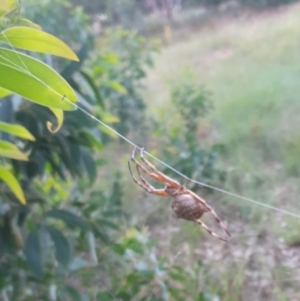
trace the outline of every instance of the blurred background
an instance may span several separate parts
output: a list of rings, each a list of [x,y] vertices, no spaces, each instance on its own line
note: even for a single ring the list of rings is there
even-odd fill
[[[149,195],[132,181],[127,165],[132,149],[131,145],[81,111],[67,112],[62,129],[54,135],[47,130],[45,121],[54,117],[47,108],[23,100],[21,105],[15,106],[16,96],[2,100],[2,120],[13,120],[25,126],[36,138],[35,142],[22,142],[31,150],[29,163],[12,160],[12,165],[22,184],[29,205],[19,205],[9,190],[1,185],[0,202],[1,225],[0,234],[0,287],[2,300],[73,300],[77,301],[100,300],[147,300],[151,301],[176,300],[219,301],[300,300],[300,210],[299,206],[300,146],[300,17],[300,2],[279,0],[245,0],[233,1],[211,0],[24,0],[21,4],[21,14],[64,41],[78,54],[81,63],[72,62],[48,56],[38,56],[58,71],[76,91],[82,108],[158,158],[190,178],[260,202],[256,204],[187,181],[156,161],[148,159],[160,170],[184,184],[205,199],[216,211],[233,236],[227,244],[211,236],[202,228],[193,223],[176,219],[171,208],[171,199]],[[216,233],[223,234],[209,213],[201,219]],[[279,210],[274,210],[263,205],[272,206]],[[281,213],[280,209],[293,214]]]

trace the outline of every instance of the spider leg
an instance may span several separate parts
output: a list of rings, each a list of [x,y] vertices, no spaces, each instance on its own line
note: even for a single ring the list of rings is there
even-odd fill
[[[137,180],[133,174],[132,171],[129,160],[128,162],[128,165],[131,176],[134,182],[148,192],[151,193],[151,191],[150,187],[147,186]]]
[[[231,235],[225,226],[216,213],[208,204],[207,207],[208,209],[214,217],[217,222],[223,229],[227,234],[227,235],[231,237]]]
[[[222,238],[222,237],[219,236],[208,228],[204,223],[199,220],[195,220],[195,224],[196,223],[203,227],[208,233],[217,238],[225,242],[229,242],[227,240]]]
[[[207,211],[211,212],[211,213],[214,217],[217,222],[222,228],[226,233],[228,236],[232,236],[231,235],[223,223],[220,219],[217,214],[212,207],[209,206],[204,199],[203,199],[193,192],[189,190],[185,190],[184,193],[191,195],[195,199],[207,208]]]
[[[144,152],[144,148],[142,148],[140,154],[141,159],[146,166],[152,171],[151,175],[154,174],[155,176],[155,180],[162,183],[170,185],[172,187],[176,187],[180,188],[182,185],[178,182],[167,176],[161,172],[156,169],[148,160],[146,160],[143,154]],[[151,178],[149,171],[148,174]],[[134,150],[133,154],[134,156],[135,148]]]
[[[145,178],[141,175],[141,170],[140,172],[141,167],[138,165],[136,165],[136,169],[140,179],[141,179],[141,182],[150,189],[153,190],[155,190],[155,188],[147,182]]]
[[[154,173],[149,172],[148,170],[135,159],[135,153],[136,147],[135,147],[132,153],[131,157],[131,161],[142,170],[142,172],[148,176],[155,181],[160,182],[159,179],[159,177]]]
[[[167,197],[168,195],[165,191],[164,189],[156,189],[152,186],[146,182],[144,178],[141,178],[142,183],[137,180],[134,176],[131,169],[130,163],[128,160],[128,165],[130,173],[134,182],[141,187],[146,191],[149,193],[151,193],[160,196]],[[138,171],[139,175],[141,174]]]

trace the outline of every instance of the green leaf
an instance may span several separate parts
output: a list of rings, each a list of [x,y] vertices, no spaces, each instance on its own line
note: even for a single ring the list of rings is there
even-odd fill
[[[19,24],[22,26],[24,26],[36,29],[37,30],[42,30],[41,26],[27,19],[20,18],[22,19],[19,20]]]
[[[47,217],[49,217],[62,220],[64,222],[70,227],[78,227],[84,229],[86,229],[86,223],[78,216],[69,211],[57,209],[55,209],[48,211],[46,214]]]
[[[105,55],[103,55],[101,59],[106,62],[114,65],[119,63],[120,61],[119,56],[115,53],[109,53]]]
[[[12,92],[0,87],[0,98],[3,98],[11,94],[12,94]]]
[[[97,223],[100,225],[108,227],[112,229],[117,230],[119,229],[119,226],[116,224],[107,219],[100,219],[96,221],[98,222]]]
[[[114,90],[120,93],[121,94],[128,94],[128,93],[125,87],[119,83],[115,81],[112,81],[107,84],[107,85]]]
[[[75,62],[73,61],[69,63],[61,73],[62,77],[66,79],[66,80],[70,80],[74,73],[78,71],[81,67],[83,63],[87,57],[89,48],[88,41],[86,41],[77,53],[78,56],[80,60],[79,62]]]
[[[170,278],[177,281],[184,282],[182,283],[186,282],[186,278],[185,276],[178,273],[174,273],[172,272],[170,273],[169,274]]]
[[[96,298],[96,300],[103,301],[110,301],[112,300],[112,296],[107,292],[98,292]]]
[[[20,125],[7,123],[3,122],[0,122],[0,131],[2,131],[13,135],[18,137],[33,141],[35,141],[35,137],[24,127]]]
[[[96,99],[99,106],[100,105],[104,110],[104,103],[103,99],[100,94],[96,85],[92,78],[86,73],[82,71],[80,71],[80,73],[86,81],[94,93]]]
[[[75,61],[79,61],[77,55],[63,42],[54,36],[50,34],[44,32],[33,28],[20,26],[15,26],[5,30],[0,33],[0,40],[13,46],[19,48],[26,50],[38,52],[42,53],[46,53],[62,57]]]
[[[112,137],[112,138],[116,138],[119,136],[114,132],[112,131],[107,127],[103,125],[99,125],[99,129],[104,133]]]
[[[143,254],[144,252],[144,248],[142,243],[136,239],[132,238],[130,238],[123,243],[123,247],[127,249],[130,249],[139,254]]]
[[[43,269],[42,258],[41,249],[40,234],[38,230],[34,230],[29,233],[29,234],[26,240],[25,246],[24,248],[24,252],[28,266],[32,271],[35,276],[40,279],[43,275]]]
[[[94,160],[90,153],[85,149],[82,148],[81,151],[81,158],[86,171],[87,171],[89,178],[91,182],[94,182],[95,179],[97,174],[96,165]]]
[[[54,125],[49,121],[47,121],[46,125],[48,130],[52,133],[56,133],[61,127],[63,123],[64,117],[63,110],[54,108],[49,108],[55,116],[57,120],[57,124],[56,128],[52,126]]]
[[[3,48],[0,48],[0,87],[9,90],[41,105],[52,107],[64,110],[75,110],[75,107],[69,102],[76,102],[77,98],[75,93],[68,83],[54,70],[42,62],[16,51]]]
[[[55,251],[56,249],[55,255],[58,262],[66,266],[69,262],[71,258],[71,247],[69,242],[61,232],[55,228],[50,226],[46,227],[46,228],[50,235],[53,242],[55,246]]]
[[[0,140],[0,156],[1,156],[13,159],[25,161],[29,161],[28,160],[27,154],[24,153],[19,150],[15,145],[11,143],[6,141]]]
[[[25,205],[26,203],[26,201],[22,189],[17,180],[12,173],[6,170],[2,167],[0,167],[0,179],[3,180],[12,191],[18,199],[19,200],[21,204]]]
[[[105,123],[116,123],[120,122],[120,119],[117,117],[106,111],[101,110],[99,113],[101,117],[101,120]]]
[[[77,301],[81,301],[82,299],[80,294],[74,287],[67,285],[66,285],[63,290],[67,293],[68,293],[69,296],[71,296],[72,300]]]

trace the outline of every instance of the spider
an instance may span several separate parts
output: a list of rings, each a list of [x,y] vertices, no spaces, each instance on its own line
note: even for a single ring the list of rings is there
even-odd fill
[[[128,165],[130,173],[135,183],[149,193],[164,197],[172,196],[172,208],[176,215],[176,217],[197,223],[205,229],[211,235],[218,238],[223,241],[227,242],[227,240],[221,237],[209,229],[200,219],[204,213],[209,212],[212,214],[217,222],[230,237],[230,234],[212,207],[207,204],[205,200],[201,198],[196,194],[175,180],[158,171],[150,162],[146,160],[143,154],[144,150],[142,147],[140,154],[141,160],[145,165],[140,164],[135,158],[136,146],[131,154],[131,161],[135,164],[140,181],[135,178],[132,172],[130,161],[128,161]],[[146,176],[155,181],[166,185],[163,189],[157,189],[150,185],[142,175],[141,172]]]

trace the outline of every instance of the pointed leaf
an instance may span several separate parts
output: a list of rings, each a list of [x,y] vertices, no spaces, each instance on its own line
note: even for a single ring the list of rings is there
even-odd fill
[[[27,154],[24,153],[19,150],[15,145],[11,143],[6,141],[0,140],[0,156],[1,156],[13,159],[25,161],[29,161],[28,160]]]
[[[12,173],[6,170],[2,167],[0,167],[0,179],[3,180],[12,191],[18,199],[19,200],[21,204],[25,205],[26,203],[26,202],[22,189],[17,180]]]
[[[80,69],[88,54],[89,46],[87,41],[86,41],[77,53],[78,56],[80,60],[79,62],[75,62],[73,61],[69,63],[61,73],[61,74],[65,79],[69,81],[75,72],[76,72]]]
[[[52,126],[54,125],[49,121],[47,121],[46,125],[48,130],[52,133],[56,133],[61,127],[63,123],[64,117],[63,110],[54,108],[48,108],[51,110],[56,117],[57,119],[57,124],[56,128]]]
[[[107,85],[114,90],[120,93],[121,94],[128,94],[128,93],[125,87],[118,82],[114,81],[112,81],[107,84]]]
[[[98,219],[97,222],[100,226],[101,225],[108,227],[112,229],[117,230],[119,229],[119,226],[115,223],[107,219]]]
[[[42,105],[65,110],[76,110],[70,102],[76,102],[77,98],[75,93],[68,83],[54,70],[42,62],[16,51],[3,48],[0,48],[0,75],[0,87],[4,88]]]
[[[35,141],[35,137],[24,127],[20,125],[7,123],[5,122],[0,122],[0,131],[2,131],[13,135],[18,137],[33,141]]]
[[[80,71],[80,73],[86,81],[94,93],[94,95],[97,101],[98,105],[100,105],[104,110],[104,103],[103,99],[100,94],[96,85],[92,78],[86,73],[82,71]]]
[[[36,29],[37,30],[42,30],[41,26],[27,19],[20,18],[22,19],[19,20],[19,24],[22,26],[24,26]]]
[[[91,182],[94,182],[95,179],[97,174],[96,165],[94,160],[92,156],[87,150],[82,148],[81,151],[81,158],[86,171],[87,171],[89,178]]]
[[[41,245],[39,231],[35,230],[34,230],[29,233],[29,234],[26,241],[24,249],[24,253],[26,258],[27,263],[29,267],[37,278],[41,278],[43,275],[43,266],[42,262]]]
[[[55,251],[56,249],[55,255],[58,262],[66,266],[69,262],[71,258],[71,247],[69,242],[66,238],[60,231],[53,227],[50,226],[46,227],[46,228],[50,235],[53,242],[55,246]]]
[[[26,50],[44,53],[47,53],[65,58],[76,61],[79,61],[77,55],[63,42],[54,36],[50,34],[44,32],[33,28],[20,26],[15,26],[5,30],[0,33],[0,40],[13,46],[19,48]]]
[[[99,125],[99,129],[104,133],[112,137],[113,138],[117,138],[118,136],[118,135],[107,127],[103,125]]]
[[[50,217],[62,220],[64,222],[70,227],[78,227],[84,229],[86,228],[86,224],[80,217],[69,211],[57,209],[55,209],[48,211],[46,214],[47,217]]]
[[[101,120],[105,123],[116,123],[120,122],[120,119],[117,117],[106,111],[100,111],[99,113],[101,117]]]

